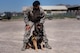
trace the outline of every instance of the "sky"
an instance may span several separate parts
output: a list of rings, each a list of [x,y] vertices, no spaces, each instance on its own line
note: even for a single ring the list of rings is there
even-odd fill
[[[25,6],[32,6],[32,3],[36,0],[0,0],[0,12],[10,11],[11,12],[21,12],[22,11],[22,7]],[[51,4],[51,6],[59,4],[65,4],[76,5],[80,5],[80,0],[39,0],[41,4],[41,6],[50,6]]]

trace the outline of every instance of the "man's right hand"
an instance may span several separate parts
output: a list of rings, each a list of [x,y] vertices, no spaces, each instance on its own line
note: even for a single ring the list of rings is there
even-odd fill
[[[26,30],[30,30],[30,26],[28,24],[26,27]]]

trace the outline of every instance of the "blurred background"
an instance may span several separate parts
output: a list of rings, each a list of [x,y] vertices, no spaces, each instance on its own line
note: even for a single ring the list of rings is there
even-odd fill
[[[41,6],[44,10],[46,15],[46,18],[50,20],[53,19],[58,19],[71,18],[75,18],[79,20],[80,18],[80,0],[65,0],[67,1],[63,0],[46,0],[42,1],[44,0],[38,0],[41,2]],[[11,19],[16,19],[23,18],[23,14],[24,16],[23,12],[28,8],[26,7],[32,6],[33,1],[36,1],[34,0],[0,0],[0,20],[6,19],[10,20]]]

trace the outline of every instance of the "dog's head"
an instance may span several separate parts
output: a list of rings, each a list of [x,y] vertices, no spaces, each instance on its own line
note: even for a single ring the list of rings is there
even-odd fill
[[[35,30],[35,31],[39,32],[43,32],[43,24],[42,23],[38,23],[37,25],[36,23]]]
[[[35,30],[33,31],[33,35],[36,35],[43,36],[43,24],[41,23],[39,23],[35,25]]]

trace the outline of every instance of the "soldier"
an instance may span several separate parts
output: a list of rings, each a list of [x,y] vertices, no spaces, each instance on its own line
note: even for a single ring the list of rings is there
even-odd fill
[[[23,42],[23,46],[22,50],[23,52],[26,48],[26,44],[27,45],[29,40],[32,27],[36,24],[34,23],[38,23],[39,22],[43,24],[45,20],[45,16],[44,18],[45,14],[44,11],[40,6],[40,2],[39,1],[35,1],[34,0],[33,5],[32,7],[28,7],[30,8],[28,9],[24,12],[24,17],[25,15],[24,20],[25,24],[26,24],[25,28],[25,32]],[[48,40],[46,36],[45,31],[44,32],[44,38],[43,36],[44,41],[43,42],[45,43],[45,47],[49,49],[51,49],[51,48],[48,43]]]

